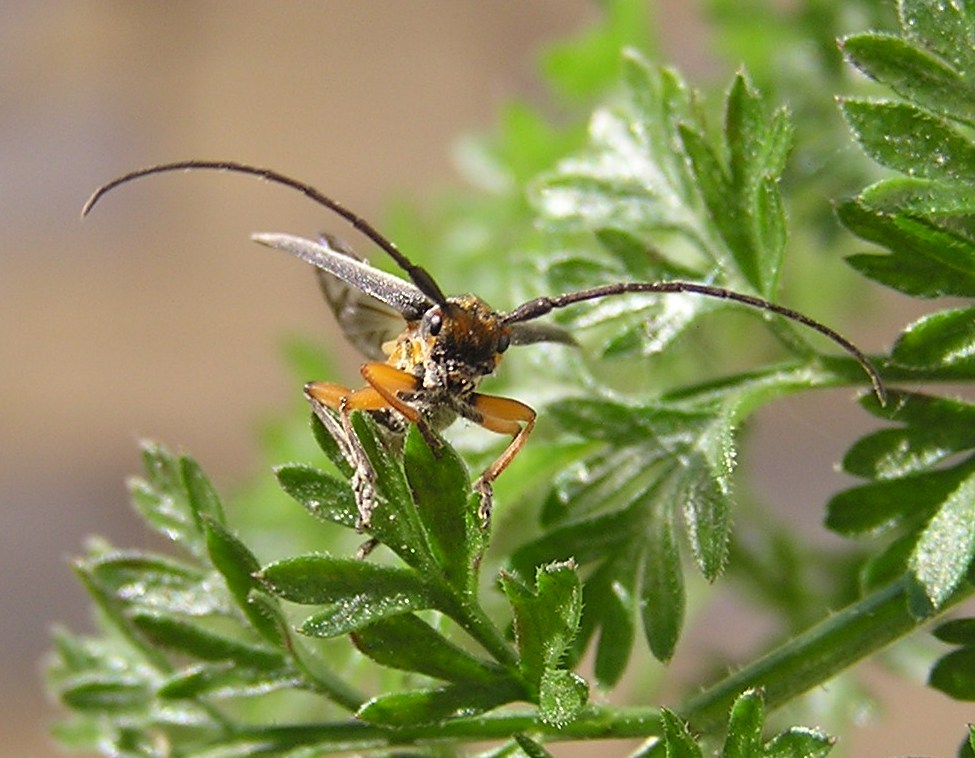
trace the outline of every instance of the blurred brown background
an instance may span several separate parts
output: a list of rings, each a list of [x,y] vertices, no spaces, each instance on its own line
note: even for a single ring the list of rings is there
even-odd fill
[[[151,179],[109,196],[85,224],[77,214],[93,187],[121,172],[157,162],[194,157],[239,159],[270,166],[312,182],[372,219],[392,197],[441,189],[454,180],[450,152],[458,134],[489,128],[507,97],[540,97],[533,61],[541,45],[591,24],[599,9],[587,0],[465,2],[342,0],[283,4],[248,1],[180,3],[10,1],[0,4],[0,390],[0,736],[0,756],[56,754],[44,733],[54,712],[41,695],[37,664],[54,620],[85,628],[87,603],[66,564],[88,534],[104,534],[120,544],[141,545],[149,538],[129,512],[123,479],[139,467],[136,439],[146,435],[192,452],[221,485],[255,471],[254,427],[259,417],[291,404],[298,389],[279,361],[281,339],[289,334],[322,335],[330,327],[306,268],[248,242],[251,231],[316,232],[324,213],[298,196],[242,177],[174,176]],[[857,414],[847,395],[793,404],[758,429],[756,459],[769,467],[762,490],[808,510],[800,519],[816,530],[823,494],[840,486],[830,467],[857,431],[846,426],[838,437],[822,419]],[[896,722],[886,730],[868,728],[850,753],[860,756],[952,749],[955,742],[925,737],[919,703],[944,703],[918,686],[891,705]],[[668,27],[666,48],[686,67],[707,59],[700,39],[689,45],[678,32],[699,32],[692,9],[674,0],[659,4],[658,19]],[[956,704],[944,719],[960,738],[966,712]],[[782,425],[793,429],[786,447],[775,436]],[[797,497],[799,481],[813,486]]]

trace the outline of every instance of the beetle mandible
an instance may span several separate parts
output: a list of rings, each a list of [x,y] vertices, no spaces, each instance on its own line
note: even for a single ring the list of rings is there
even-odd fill
[[[495,370],[508,347],[545,341],[574,343],[569,333],[555,325],[530,323],[552,311],[581,302],[630,293],[684,293],[732,301],[782,316],[824,335],[853,357],[865,371],[882,405],[887,395],[877,369],[856,345],[829,327],[801,313],[762,298],[711,285],[686,281],[616,282],[558,295],[534,298],[509,311],[496,311],[474,294],[448,298],[426,269],[413,263],[366,220],[309,185],[273,170],[230,161],[192,160],[151,166],[118,177],[98,188],[82,208],[84,217],[110,189],[148,175],[180,170],[209,169],[251,174],[296,190],[339,215],[388,254],[409,278],[409,282],[371,266],[334,238],[324,236],[318,242],[286,234],[252,234],[258,243],[287,251],[318,268],[323,291],[347,337],[370,359],[359,370],[367,385],[356,390],[328,382],[308,382],[304,394],[353,466],[359,530],[368,528],[374,504],[373,473],[365,453],[352,428],[348,414],[357,410],[372,412],[393,436],[402,435],[409,423],[415,423],[435,451],[440,443],[434,434],[462,417],[498,434],[511,435],[511,441],[473,484],[480,497],[481,525],[488,526],[495,481],[522,449],[535,424],[536,411],[518,400],[477,392],[480,381]],[[326,409],[338,412],[338,422]]]

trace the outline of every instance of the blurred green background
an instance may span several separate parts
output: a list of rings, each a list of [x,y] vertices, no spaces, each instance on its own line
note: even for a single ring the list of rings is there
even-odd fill
[[[457,180],[452,155],[459,134],[489,129],[508,97],[545,101],[534,63],[543,45],[578,31],[598,18],[599,5],[585,0],[463,2],[351,0],[287,4],[259,2],[144,3],[9,0],[0,5],[0,572],[0,756],[56,755],[45,729],[55,713],[42,694],[38,665],[53,621],[84,629],[87,604],[67,565],[87,534],[105,534],[118,545],[144,545],[150,538],[129,511],[123,479],[140,468],[136,441],[145,435],[193,453],[220,486],[254,474],[259,462],[255,431],[261,419],[293,406],[301,391],[280,359],[282,339],[298,334],[319,339],[353,375],[357,358],[336,338],[307,267],[248,242],[252,230],[308,234],[340,224],[297,195],[244,178],[208,175],[156,177],[110,195],[84,224],[77,215],[90,190],[119,173],[153,163],[194,157],[238,159],[268,166],[307,180],[373,220],[396,198],[421,199]],[[846,446],[869,422],[842,392],[782,404],[753,430],[754,456],[746,470],[769,501],[788,503],[817,539],[828,539],[818,527],[824,497],[844,481],[831,468]],[[866,757],[935,749],[920,708],[930,702],[949,726],[942,753],[950,751],[968,710],[918,686],[896,688],[887,725],[858,734],[849,754]],[[656,8],[665,53],[693,80],[716,71],[696,5],[669,0]],[[903,323],[897,319],[890,328],[851,334],[873,351]],[[893,678],[874,669],[870,681],[897,684]],[[681,646],[710,642],[698,632]]]

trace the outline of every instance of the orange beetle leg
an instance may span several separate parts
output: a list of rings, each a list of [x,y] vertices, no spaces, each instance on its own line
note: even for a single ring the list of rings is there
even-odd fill
[[[361,367],[360,372],[373,389],[385,399],[388,405],[396,410],[409,421],[416,424],[430,448],[437,454],[441,445],[440,441],[432,431],[427,422],[414,407],[406,403],[398,396],[398,392],[414,392],[417,388],[417,378],[411,374],[384,363],[368,362]]]
[[[532,408],[516,400],[506,398],[475,393],[472,405],[480,418],[474,419],[483,427],[494,432],[513,435],[513,439],[501,454],[481,475],[473,487],[481,495],[481,504],[479,512],[484,529],[489,525],[493,494],[493,482],[507,467],[523,447],[534,426],[536,414]]]

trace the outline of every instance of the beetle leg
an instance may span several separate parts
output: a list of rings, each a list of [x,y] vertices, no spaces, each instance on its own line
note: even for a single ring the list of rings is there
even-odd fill
[[[514,399],[474,393],[471,406],[475,413],[471,415],[472,420],[487,429],[494,432],[513,435],[513,439],[497,459],[483,472],[474,485],[474,490],[482,497],[479,512],[483,528],[489,526],[493,496],[493,482],[507,467],[523,447],[534,426],[536,414],[532,408]]]
[[[311,403],[315,413],[338,444],[353,470],[353,475],[350,481],[359,513],[355,529],[361,532],[369,527],[376,500],[375,485],[376,474],[361,443],[351,425],[350,414],[352,410],[379,410],[389,407],[383,397],[370,386],[353,391],[343,386],[325,382],[313,382],[305,385],[305,394]],[[326,410],[326,406],[338,411],[341,427],[337,423],[333,416]]]
[[[417,390],[417,378],[413,375],[385,363],[369,362],[362,365],[360,372],[374,391],[378,393],[386,402],[388,406],[394,408],[409,421],[417,425],[429,447],[437,454],[441,446],[440,441],[433,432],[426,420],[414,407],[409,405],[398,396],[398,392],[412,392]]]

